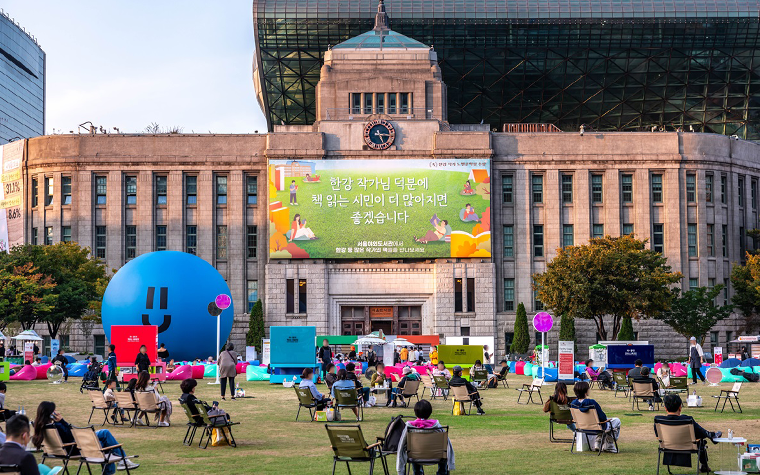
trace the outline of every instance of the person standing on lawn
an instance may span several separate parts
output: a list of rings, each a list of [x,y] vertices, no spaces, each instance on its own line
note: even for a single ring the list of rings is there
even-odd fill
[[[690,340],[691,345],[689,351],[689,357],[688,362],[692,372],[692,378],[693,380],[692,385],[697,384],[697,376],[706,385],[706,380],[701,370],[704,359],[704,353],[702,347],[697,343],[696,339],[693,335]]]

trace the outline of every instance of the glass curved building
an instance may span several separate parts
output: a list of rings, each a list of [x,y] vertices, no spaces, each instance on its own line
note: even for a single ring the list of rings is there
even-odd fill
[[[43,135],[45,126],[45,54],[35,39],[26,32],[4,13],[0,11],[0,144],[19,138],[27,138]]]
[[[385,0],[392,29],[435,48],[448,92],[448,118],[451,123],[488,123],[496,129],[510,123],[551,123],[564,130],[576,130],[582,124],[599,131],[650,130],[653,126],[733,135],[752,140],[760,140],[760,96],[759,1],[753,0]],[[315,91],[325,50],[372,28],[378,0],[253,0],[255,37],[254,80],[258,97],[269,124],[309,124],[315,121]]]

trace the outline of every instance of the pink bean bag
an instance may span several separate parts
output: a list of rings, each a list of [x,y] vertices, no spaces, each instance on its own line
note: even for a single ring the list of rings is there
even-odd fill
[[[384,371],[386,376],[390,378],[392,374],[396,374],[400,377],[402,373],[402,372],[401,368],[393,366],[386,366]]]
[[[422,374],[428,374],[428,370],[431,371],[435,368],[434,367],[429,365],[424,365],[422,366],[413,366],[413,368],[417,373]]]
[[[669,365],[672,376],[678,377],[682,377],[687,375],[687,369],[683,364],[679,363],[672,363]]]
[[[203,379],[204,374],[205,370],[205,366],[203,365],[193,365],[192,368],[192,378],[195,379]]]
[[[241,362],[236,364],[236,370],[237,374],[242,374],[246,373],[246,369],[249,364],[248,362]]]
[[[523,361],[517,361],[515,365],[515,374],[522,375],[524,375],[524,370],[525,362]]]
[[[174,371],[167,375],[167,380],[183,380],[192,377],[193,371],[193,367],[190,365],[183,365],[176,367]]]
[[[15,380],[28,381],[35,380],[37,375],[37,368],[30,365],[26,365],[10,377],[11,380]]]
[[[47,378],[47,369],[53,365],[51,363],[47,363],[36,367],[35,368],[37,372],[36,377],[37,380],[46,380]]]

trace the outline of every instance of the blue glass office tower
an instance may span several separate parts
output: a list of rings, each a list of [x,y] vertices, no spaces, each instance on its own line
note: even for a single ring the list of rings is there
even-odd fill
[[[448,91],[448,116],[450,123],[488,123],[499,129],[506,123],[550,123],[569,131],[585,124],[588,130],[648,130],[653,126],[725,134],[760,141],[760,73],[759,24],[760,2],[756,0],[385,0],[392,30],[435,47]],[[372,29],[378,0],[253,0],[255,44],[254,81],[268,124],[309,124],[315,120],[315,90],[325,49]]]
[[[4,13],[0,13],[0,145],[17,138],[27,138],[43,135],[45,128],[45,53],[34,39]]]

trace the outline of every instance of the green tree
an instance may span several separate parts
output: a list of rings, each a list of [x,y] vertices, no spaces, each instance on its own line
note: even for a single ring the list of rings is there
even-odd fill
[[[246,344],[249,346],[254,346],[259,354],[261,354],[263,346],[263,339],[265,335],[263,312],[263,306],[261,300],[257,300],[252,309],[249,321],[249,329],[246,335]]]
[[[713,288],[701,287],[684,292],[679,289],[674,290],[674,299],[669,310],[660,319],[665,323],[672,327],[677,333],[687,338],[694,336],[698,339],[700,345],[704,343],[705,336],[718,322],[728,317],[733,310],[733,305],[715,305],[715,299],[721,292],[723,285],[718,285]]]
[[[559,338],[560,341],[571,341],[575,342],[576,340],[575,328],[574,319],[568,316],[563,314],[561,317],[560,325]]]
[[[528,327],[527,315],[524,304],[522,302],[517,306],[516,317],[514,327],[514,336],[509,351],[516,354],[523,354],[527,353],[530,342],[530,337]]]
[[[668,310],[672,296],[669,286],[680,281],[681,273],[673,272],[662,255],[646,248],[646,242],[629,235],[620,237],[593,238],[588,244],[565,247],[557,250],[557,256],[548,264],[545,272],[534,275],[534,287],[545,306],[556,314],[563,314],[575,319],[588,319],[594,321],[602,340],[614,339],[619,334],[622,319],[627,316],[635,319],[659,317],[664,311]],[[612,317],[612,328],[608,329],[604,321],[605,314]]]
[[[634,341],[636,338],[633,329],[632,319],[628,316],[624,316],[622,321],[620,331],[618,334],[617,339],[621,341]]]
[[[10,323],[17,322],[23,330],[31,329],[39,320],[41,315],[45,314],[54,308],[57,298],[53,291],[56,285],[50,277],[41,273],[30,262],[19,266],[15,266],[10,270],[0,267],[0,313],[3,317],[3,327]]]
[[[734,290],[734,294],[732,298],[732,304],[736,307],[741,310],[745,317],[746,326],[745,331],[751,332],[760,327],[760,255],[753,255],[749,254],[744,266],[735,265],[732,271],[731,280]]]

